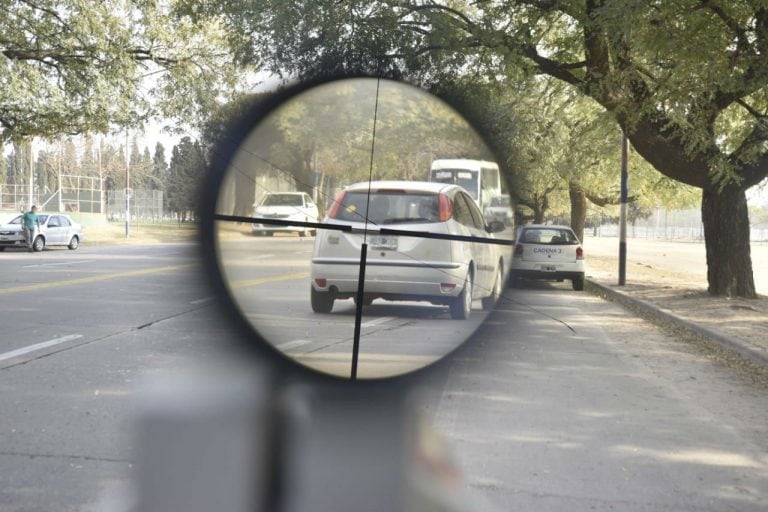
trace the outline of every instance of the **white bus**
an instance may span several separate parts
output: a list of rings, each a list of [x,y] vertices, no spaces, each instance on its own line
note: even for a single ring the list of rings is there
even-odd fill
[[[499,166],[494,162],[466,159],[436,159],[432,163],[428,181],[444,183],[456,184],[467,190],[483,211],[489,204],[492,198],[502,194]]]

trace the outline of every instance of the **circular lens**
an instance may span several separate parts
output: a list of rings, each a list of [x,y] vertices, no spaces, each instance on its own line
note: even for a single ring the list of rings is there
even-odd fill
[[[396,376],[422,368],[450,353],[476,330],[502,291],[512,255],[513,226],[509,198],[490,150],[463,117],[441,100],[417,88],[398,82],[373,78],[332,81],[295,94],[255,122],[229,160],[217,197],[214,234],[220,275],[236,307],[262,339],[281,354],[313,370],[340,377],[372,379]]]

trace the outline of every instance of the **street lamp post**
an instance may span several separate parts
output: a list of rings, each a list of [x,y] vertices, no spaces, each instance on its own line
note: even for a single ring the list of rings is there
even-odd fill
[[[125,194],[125,237],[127,240],[130,236],[130,160],[128,138],[128,131],[126,128],[126,143],[125,147],[126,167]]]
[[[34,139],[30,139],[29,146],[29,179],[28,202],[28,208],[29,210],[33,204],[34,206],[34,195],[33,191],[34,187],[34,148],[33,150]]]
[[[620,210],[619,251],[619,272],[618,285],[623,286],[626,282],[626,263],[627,251],[626,240],[627,224],[628,180],[628,139],[624,130],[622,130],[621,147],[621,172],[620,195]]]

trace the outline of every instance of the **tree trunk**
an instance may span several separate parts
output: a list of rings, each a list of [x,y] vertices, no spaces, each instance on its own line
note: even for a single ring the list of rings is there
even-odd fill
[[[252,177],[246,174],[239,172],[233,172],[235,183],[233,215],[240,216],[252,216],[254,211],[255,193],[254,181]]]
[[[535,208],[534,211],[534,218],[533,223],[536,224],[542,224],[544,223],[545,215],[545,210],[542,208]]]
[[[587,200],[585,190],[575,183],[569,183],[569,195],[571,207],[571,217],[570,221],[571,227],[579,240],[583,243],[584,241],[584,230],[586,221],[587,207]]]
[[[754,282],[750,251],[750,229],[745,190],[730,184],[721,193],[714,190],[704,190],[702,200],[702,219],[704,227],[707,267],[708,289],[709,295],[750,298],[757,298]]]

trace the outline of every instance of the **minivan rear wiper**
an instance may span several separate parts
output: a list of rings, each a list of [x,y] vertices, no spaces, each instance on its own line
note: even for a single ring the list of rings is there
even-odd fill
[[[435,222],[435,219],[431,219],[420,217],[410,217],[408,218],[389,218],[379,222],[379,224],[392,224],[407,223],[430,222]]]

